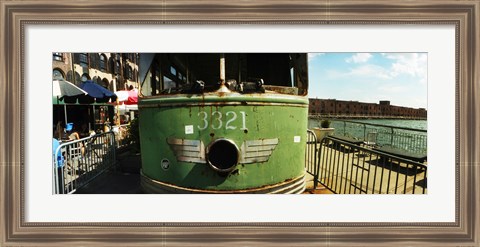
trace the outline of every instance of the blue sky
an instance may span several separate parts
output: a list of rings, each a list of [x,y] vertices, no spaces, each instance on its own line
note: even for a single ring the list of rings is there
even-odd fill
[[[309,90],[308,97],[326,99],[348,100],[373,103],[377,103],[381,100],[388,100],[394,105],[418,108],[427,108],[427,53],[309,53]]]

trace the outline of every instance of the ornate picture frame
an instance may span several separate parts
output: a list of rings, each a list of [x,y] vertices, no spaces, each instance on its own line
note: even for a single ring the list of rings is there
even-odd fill
[[[479,28],[480,0],[446,1],[347,1],[240,1],[236,2],[220,1],[155,1],[127,2],[101,0],[97,1],[28,1],[0,0],[1,15],[0,90],[2,127],[0,131],[0,242],[0,246],[13,246],[32,245],[36,246],[95,245],[185,246],[198,245],[222,246],[226,244],[238,246],[250,245],[261,246],[334,246],[338,245],[393,246],[415,245],[422,246],[479,246],[479,162],[480,130],[479,73],[478,67],[480,63]],[[25,65],[24,34],[26,26],[37,24],[157,24],[215,24],[264,24],[273,25],[278,24],[369,25],[421,24],[428,25],[448,24],[455,26],[456,36],[455,157],[456,186],[455,207],[455,222],[409,223],[243,223],[236,222],[212,223],[46,223],[25,221],[25,165],[24,148],[27,137],[24,130],[25,122],[24,70]]]

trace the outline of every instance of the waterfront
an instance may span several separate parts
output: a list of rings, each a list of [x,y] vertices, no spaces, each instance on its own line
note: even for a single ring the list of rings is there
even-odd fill
[[[396,175],[404,166],[411,165],[409,161],[401,160],[392,165],[391,160],[400,157],[415,158],[419,152],[426,161],[426,130],[411,129],[418,126],[405,125],[405,119],[426,119],[426,109],[391,105],[389,100],[380,100],[378,104],[355,101],[307,99],[308,85],[308,54],[186,54],[160,53],[139,56],[134,54],[109,54],[113,62],[123,62],[124,79],[133,78],[129,71],[137,67],[144,66],[141,78],[145,78],[139,86],[137,82],[123,85],[129,100],[134,84],[145,98],[140,100],[137,108],[142,122],[130,135],[135,137],[142,158],[140,180],[145,193],[301,193],[305,188],[305,144],[302,133],[311,133],[315,144],[327,149],[321,152],[314,148],[315,155],[335,162],[324,166],[320,159],[313,158],[314,172],[323,171],[329,176],[316,178],[327,179],[342,176],[350,180],[354,173],[334,173],[327,169],[334,167],[336,172],[347,162],[349,171],[365,172],[379,178],[381,188],[385,173],[390,178],[389,168],[396,169]],[[80,126],[84,125],[105,132],[74,141],[65,142],[55,152],[57,159],[57,166],[67,164],[58,173],[55,180],[57,193],[73,193],[116,164],[117,135],[108,129],[111,122],[119,123],[120,117],[111,103],[120,101],[122,93],[118,94],[121,84],[117,80],[107,96],[86,89],[93,87],[104,93],[110,85],[109,79],[98,77],[91,80],[85,76],[79,89],[84,90],[71,95],[66,92],[55,95],[57,106],[54,123],[61,134],[62,120],[69,125]],[[351,121],[339,119],[331,121],[337,141],[328,144],[322,141],[321,134],[307,131],[309,113],[331,117],[346,118]],[[69,58],[72,62],[79,61],[82,66],[87,59],[92,61],[93,73],[106,68],[100,62],[110,60],[106,54],[75,53],[71,54],[55,53],[54,62]],[[66,104],[82,105],[83,114],[75,114]],[[62,71],[54,71],[59,82],[64,81]],[[360,182],[353,185],[365,192],[362,175]],[[350,120],[352,116],[363,119],[356,122]],[[104,103],[97,111],[93,104]],[[73,101],[63,100],[63,96],[73,97]],[[319,125],[318,121],[312,120],[311,127]],[[383,189],[373,189],[374,193],[382,193]],[[396,121],[392,122],[391,118],[401,118],[402,122]],[[390,127],[395,125],[409,128]]]
[[[384,125],[397,127],[408,128],[427,130],[427,120],[417,120],[395,119],[348,119],[348,121],[352,121],[357,122],[372,124]],[[310,117],[308,123],[308,127],[309,129],[320,126],[320,120]],[[330,127],[336,128],[340,128],[340,122],[332,120],[332,126]]]
[[[385,119],[336,119],[331,121],[330,127],[334,128],[333,135],[350,137],[359,140],[367,140],[367,136],[372,136],[373,140],[368,140],[378,146],[388,146],[405,150],[417,153],[427,153],[427,120]],[[320,126],[321,119],[315,118],[309,118],[309,129],[315,128]]]

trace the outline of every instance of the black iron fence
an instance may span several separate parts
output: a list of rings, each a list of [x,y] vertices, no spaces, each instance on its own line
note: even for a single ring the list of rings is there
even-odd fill
[[[341,135],[363,140],[367,140],[374,141],[376,145],[383,146],[387,145],[395,148],[407,150],[411,152],[422,153],[427,153],[427,130],[400,127],[377,124],[343,120],[332,120],[332,125],[335,129],[335,135]]]
[[[317,156],[318,152],[318,143],[316,134],[312,131],[311,130],[307,130],[307,139],[306,148],[305,159],[306,165],[305,163],[307,173],[315,177],[318,173],[317,168],[318,170],[318,160]],[[314,179],[314,188],[315,186],[316,188],[318,179]]]
[[[88,183],[104,171],[111,167],[115,162],[116,141],[114,132],[106,132],[78,140],[65,142],[60,145],[55,152],[53,166],[53,194],[68,194],[73,193],[79,188]]]
[[[319,182],[334,193],[343,194],[427,194],[427,165],[407,159],[398,157],[372,149],[366,146],[362,146],[329,137],[324,138],[320,143],[317,143],[314,132],[308,131],[306,158],[306,170],[313,178],[315,188]]]

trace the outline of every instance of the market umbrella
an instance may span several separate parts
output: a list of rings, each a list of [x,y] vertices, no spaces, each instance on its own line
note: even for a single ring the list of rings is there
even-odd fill
[[[124,113],[129,110],[134,110],[138,109],[137,102],[138,104],[138,95],[137,91],[133,90],[129,90],[129,91],[125,90],[121,90],[114,93],[117,95],[117,99],[115,103],[117,111],[116,116],[117,114],[117,119],[120,119],[120,113],[122,112]]]
[[[117,101],[119,102],[123,102],[128,100],[128,95],[129,97],[128,91],[124,90],[120,90],[122,91],[116,91],[115,93],[117,96]]]
[[[73,96],[86,95],[87,93],[86,91],[78,87],[72,83],[64,80],[53,80],[53,96],[56,96],[60,98],[67,96]]]
[[[65,103],[71,103],[76,102],[77,98],[83,95],[84,96],[88,93],[82,89],[78,87],[72,83],[65,80],[53,80],[53,82],[52,93],[54,97],[57,97],[57,101],[63,99]],[[64,105],[64,109],[65,123],[67,123],[67,114],[66,105]]]
[[[133,105],[138,103],[138,95],[137,91],[133,90],[129,90],[131,91],[128,91],[128,100],[124,103],[128,105]]]
[[[138,94],[136,91],[132,90],[127,91],[125,90],[121,90],[114,93],[118,96],[117,101],[126,105],[134,105],[138,103]]]
[[[88,94],[79,98],[82,103],[91,103],[95,102],[100,103],[105,103],[111,100],[112,102],[116,100],[117,96],[112,92],[100,85],[93,82],[93,81],[88,80],[81,84],[80,87],[81,89],[85,90]]]

